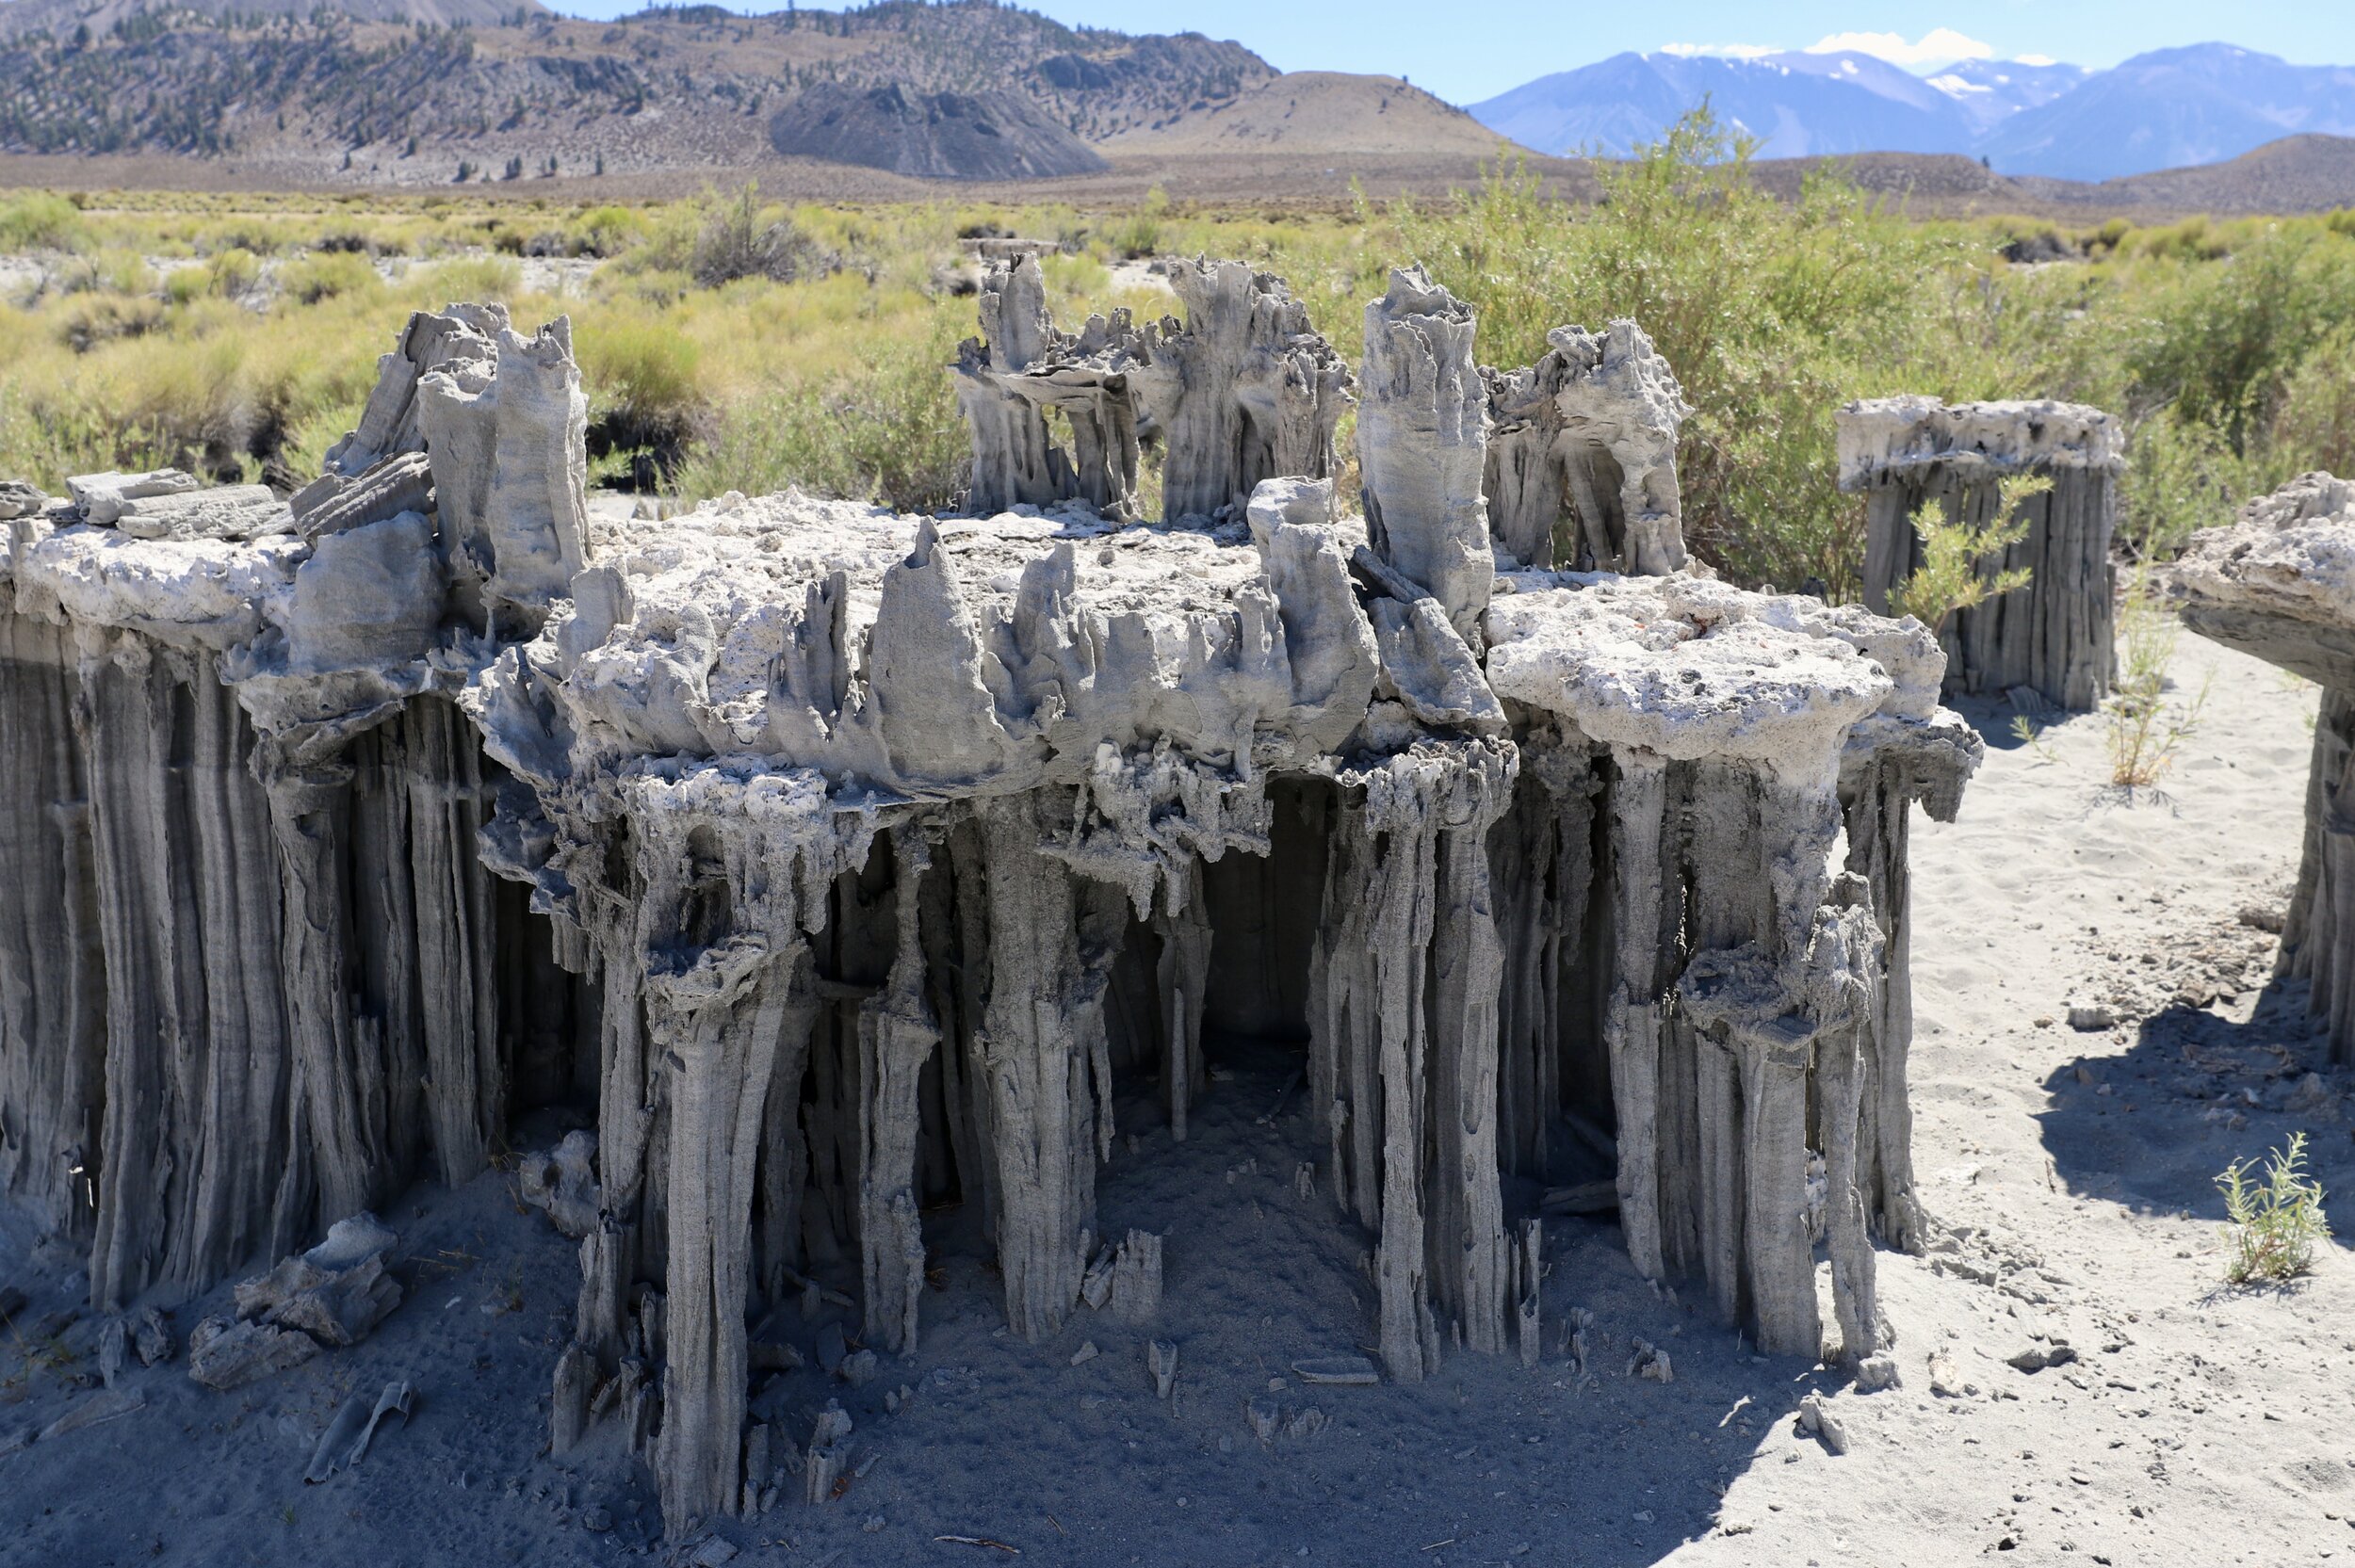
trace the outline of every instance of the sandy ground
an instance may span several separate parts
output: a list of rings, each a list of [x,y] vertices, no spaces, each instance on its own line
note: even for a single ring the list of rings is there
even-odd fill
[[[1122,1105],[1123,1142],[1102,1175],[1100,1214],[1169,1234],[1164,1322],[1182,1350],[1174,1404],[1156,1398],[1140,1332],[1082,1311],[1056,1340],[1034,1348],[1000,1330],[991,1277],[967,1218],[937,1217],[929,1237],[943,1287],[926,1296],[921,1350],[862,1388],[811,1368],[762,1387],[755,1410],[804,1441],[813,1415],[837,1398],[855,1419],[853,1479],[838,1502],[786,1503],[667,1549],[644,1475],[605,1437],[563,1463],[543,1453],[550,1372],[573,1306],[573,1249],[492,1175],[454,1193],[421,1188],[388,1218],[410,1298],[368,1342],[228,1396],[198,1389],[179,1366],[125,1374],[148,1408],[0,1459],[0,1565],[512,1562],[565,1566],[640,1557],[718,1564],[2302,1563],[2355,1556],[2355,1275],[2336,1248],[2313,1277],[2284,1291],[2222,1287],[2220,1205],[2209,1177],[2233,1158],[2314,1134],[2333,1193],[2355,1187],[2355,1144],[2343,1119],[2345,1076],[2304,1078],[2315,1044],[2296,994],[2268,983],[2272,938],[2243,922],[2284,903],[2294,867],[2314,692],[2188,636],[2175,666],[2185,692],[2213,681],[2202,723],[2159,797],[2120,799],[2107,777],[2099,719],[2050,727],[2032,748],[2008,736],[2009,710],[1971,708],[1994,745],[1956,826],[1917,829],[1916,1160],[1940,1238],[1925,1258],[1881,1257],[1882,1299],[1897,1334],[1903,1386],[1863,1395],[1800,1358],[1756,1358],[1705,1312],[1638,1279],[1613,1224],[1548,1224],[1550,1324],[1577,1307],[1594,1313],[1584,1377],[1551,1350],[1537,1370],[1463,1353],[1421,1387],[1307,1388],[1293,1360],[1348,1350],[1372,1333],[1365,1237],[1293,1189],[1293,1169],[1319,1153],[1295,1089],[1295,1056],[1247,1045],[1213,1047],[1217,1081],[1194,1138],[1173,1146],[1144,1099]],[[0,1272],[34,1292],[55,1338],[0,1341],[0,1443],[85,1400],[98,1321],[68,1313],[79,1282],[0,1228]],[[415,1418],[324,1486],[299,1479],[318,1432],[347,1393],[411,1379]],[[1817,1389],[1846,1424],[1844,1457],[1798,1435],[1791,1413]],[[1670,1350],[1675,1380],[1627,1375],[1630,1338]],[[2075,1361],[2029,1374],[2006,1358],[2064,1339]],[[766,1330],[810,1351],[836,1307]],[[2071,999],[2110,1006],[2119,1026],[2077,1032]],[[226,1295],[173,1305],[182,1334]],[[1281,1424],[1264,1446],[1250,1402]]]

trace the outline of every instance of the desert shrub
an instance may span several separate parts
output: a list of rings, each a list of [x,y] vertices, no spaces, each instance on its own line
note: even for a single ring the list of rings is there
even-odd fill
[[[706,421],[707,407],[698,383],[700,346],[675,324],[653,313],[614,305],[582,315],[576,327],[576,349],[582,367],[583,386],[591,400],[592,445],[600,451],[651,449],[665,464],[673,464]]]
[[[158,287],[155,272],[137,251],[111,247],[73,254],[57,266],[53,276],[57,288],[64,294],[102,291],[126,295],[144,295]]]
[[[522,291],[522,270],[518,262],[506,256],[455,256],[412,273],[413,278],[428,296],[442,300],[508,301]]]
[[[58,339],[77,354],[86,353],[98,346],[119,338],[142,336],[161,330],[167,321],[167,308],[161,300],[144,296],[95,291],[82,294],[66,306],[57,320]]]
[[[2355,323],[2355,244],[2308,226],[2276,227],[2234,253],[2228,264],[2201,269],[2161,292],[2146,334],[2128,350],[2125,367],[2134,396],[2150,406],[2169,406],[2180,421],[2214,428],[2235,455],[2248,456],[2252,439],[2263,436],[2296,369],[2324,342]]]
[[[2230,524],[2233,511],[2251,495],[2267,487],[2261,482],[2259,465],[2233,452],[2221,430],[2183,417],[2171,409],[2162,409],[2134,427],[2128,445],[2128,461],[2120,485],[2119,542],[2131,554],[2140,558],[2167,559],[2181,550],[2195,530]]]
[[[89,403],[122,430],[138,432],[139,441],[171,463],[216,476],[243,473],[257,422],[245,368],[248,341],[236,332],[217,331],[193,336],[155,335],[110,343],[89,356],[97,369],[88,388]]]
[[[608,258],[619,256],[644,240],[647,226],[643,218],[633,210],[613,204],[588,209],[571,223],[567,239],[573,254],[592,257]]]
[[[2137,230],[2122,240],[2124,247],[2137,256],[2153,259],[2182,261],[2215,261],[2230,253],[2230,244],[2224,233],[2212,227],[2210,219],[2203,215],[2191,217],[2173,224]]]
[[[2226,1237],[2232,1250],[2226,1276],[2233,1284],[2285,1281],[2311,1269],[2316,1248],[2331,1235],[2322,1210],[2323,1189],[2304,1170],[2306,1134],[2293,1133],[2285,1150],[2269,1150],[2263,1180],[2251,1179],[2258,1163],[2254,1158],[2233,1162],[2215,1180],[2227,1206]]]
[[[2315,347],[2283,381],[2264,443],[2267,477],[2276,478],[2316,469],[2355,477],[2355,325],[2347,325]]]
[[[2114,254],[2133,231],[2133,226],[2129,220],[2122,218],[2113,218],[2104,221],[2101,228],[2081,236],[2081,244],[2088,253]]]
[[[82,213],[66,198],[44,192],[31,192],[0,202],[0,252],[18,253],[43,251],[68,251],[77,249],[87,241],[88,230]]]
[[[831,267],[832,259],[787,216],[771,214],[759,207],[756,186],[748,183],[732,196],[708,200],[685,268],[700,286],[712,289],[747,277],[783,282],[819,275]]]
[[[203,292],[219,298],[235,300],[249,298],[259,290],[263,276],[262,262],[252,251],[239,248],[233,248],[218,253],[202,272]]]
[[[1170,204],[1166,192],[1157,185],[1149,189],[1145,201],[1136,211],[1114,222],[1104,234],[1105,243],[1113,255],[1121,259],[1141,259],[1161,255],[1169,235],[1165,219]]]
[[[305,410],[282,429],[275,460],[279,477],[291,487],[322,474],[328,450],[356,427],[365,405],[365,397],[343,403],[323,405]]]
[[[748,398],[723,411],[713,440],[689,456],[675,478],[683,497],[701,500],[731,490],[758,494],[795,486],[816,493],[875,501],[903,510],[933,510],[953,506],[969,485],[969,442],[942,365],[953,348],[957,323],[953,316],[940,316],[923,338],[891,344],[865,363]]]
[[[382,283],[366,253],[357,251],[319,251],[285,263],[277,274],[281,296],[304,306],[345,295],[367,296],[382,293]]]

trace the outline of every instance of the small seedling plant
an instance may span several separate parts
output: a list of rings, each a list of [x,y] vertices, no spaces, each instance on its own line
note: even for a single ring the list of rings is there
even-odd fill
[[[2184,742],[2198,730],[2209,690],[2205,683],[2188,703],[2168,703],[2165,698],[2168,668],[2174,653],[2179,626],[2175,617],[2156,599],[2147,565],[2136,571],[2120,605],[2121,639],[2120,667],[2112,694],[2104,705],[2113,784],[2128,792],[2153,786],[2168,772]]]
[[[2000,480],[1994,524],[1983,527],[1946,514],[1936,503],[1920,508],[1911,521],[1922,545],[1922,562],[1892,594],[1892,610],[1898,616],[1912,615],[1935,634],[1942,631],[1953,615],[2029,585],[2033,574],[2027,567],[2005,568],[1999,564],[2006,551],[2026,539],[2031,525],[2022,509],[2025,502],[2053,489],[2049,476],[2011,475]]]
[[[2285,1149],[2269,1150],[2260,1179],[2255,1158],[2235,1161],[2217,1175],[2215,1182],[2226,1204],[2228,1222],[2224,1232],[2233,1251],[2226,1276],[2233,1285],[2284,1282],[2311,1270],[2317,1249],[2331,1235],[2323,1212],[2323,1188],[2305,1170],[2306,1136],[2302,1131],[2292,1135]]]

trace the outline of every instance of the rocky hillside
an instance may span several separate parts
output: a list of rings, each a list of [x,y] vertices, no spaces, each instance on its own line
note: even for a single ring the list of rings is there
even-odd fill
[[[0,153],[194,154],[299,177],[433,185],[466,178],[680,169],[749,163],[780,152],[825,157],[819,121],[869,89],[894,89],[937,125],[943,95],[983,105],[985,129],[950,137],[900,135],[892,161],[936,176],[978,178],[1083,169],[1073,149],[1228,101],[1276,74],[1249,50],[1193,34],[1140,37],[1066,26],[1032,13],[974,0],[931,5],[897,0],[840,13],[804,9],[747,18],[710,6],[651,10],[613,23],[579,21],[497,0],[340,0],[343,11],[166,8],[75,8],[70,0],[5,0],[0,21]],[[1010,162],[996,132],[1012,126],[1025,151]]]
[[[1293,72],[1226,99],[1196,105],[1162,122],[1144,124],[1108,138],[1108,150],[1126,153],[1206,154],[1291,153],[1338,156],[1410,154],[1492,157],[1510,144],[1467,113],[1395,77],[1320,72]]]

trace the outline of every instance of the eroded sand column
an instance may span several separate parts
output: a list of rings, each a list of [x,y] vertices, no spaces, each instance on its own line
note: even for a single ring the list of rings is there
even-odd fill
[[[1946,404],[1919,396],[1857,401],[1838,412],[1840,484],[1869,498],[1863,602],[1876,613],[1888,614],[1892,592],[1921,565],[1923,546],[1912,518],[1926,506],[1978,531],[1998,527],[2001,479],[2015,473],[2047,477],[2052,488],[2021,503],[2028,525],[2024,538],[1980,564],[1983,574],[2024,568],[2028,586],[1952,614],[1940,638],[1948,654],[1946,691],[1995,695],[2023,685],[2071,712],[2092,709],[2108,689],[2114,673],[2114,583],[2109,553],[2115,517],[2117,478],[2123,469],[2123,437],[2112,416],[2089,407],[2046,401]]]
[[[2303,848],[2298,877],[2281,939],[2276,972],[2310,983],[2309,1010],[2328,1025],[2333,1063],[2355,1063],[2355,483],[2313,472],[2242,508],[2233,525],[2197,533],[2171,573],[2182,619],[2188,628],[2318,683],[2322,687],[2307,792]]]

